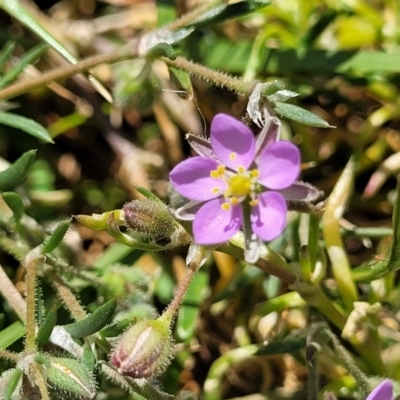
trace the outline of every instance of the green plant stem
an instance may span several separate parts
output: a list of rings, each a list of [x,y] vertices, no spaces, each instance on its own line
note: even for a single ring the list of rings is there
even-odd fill
[[[2,295],[11,306],[22,322],[26,322],[27,307],[25,301],[21,295],[15,287],[13,283],[5,272],[0,264],[0,280],[1,284],[0,287],[0,291]]]
[[[246,97],[250,95],[257,81],[246,81],[208,68],[202,65],[197,64],[182,57],[177,57],[174,61],[165,57],[161,59],[168,65],[185,71],[192,75],[212,83],[217,86],[224,87]]]
[[[35,311],[36,301],[36,269],[38,264],[44,259],[39,246],[34,249],[29,251],[25,259],[24,263],[26,270],[26,302],[27,306],[26,321],[26,333],[25,348],[26,352],[33,352],[37,350],[35,337],[36,335],[35,331],[36,329]]]

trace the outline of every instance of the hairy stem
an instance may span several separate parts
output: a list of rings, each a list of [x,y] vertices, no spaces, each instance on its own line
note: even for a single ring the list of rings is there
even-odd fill
[[[65,305],[68,309],[75,320],[78,321],[86,318],[87,314],[83,308],[70,289],[66,286],[64,284],[58,274],[53,273],[52,278],[52,283],[56,289],[60,297]]]
[[[246,81],[208,68],[202,65],[197,64],[182,57],[177,57],[174,61],[165,57],[161,59],[169,66],[183,70],[190,74],[207,81],[207,82],[211,82],[217,86],[224,87],[244,96],[249,96],[256,83],[253,81]]]

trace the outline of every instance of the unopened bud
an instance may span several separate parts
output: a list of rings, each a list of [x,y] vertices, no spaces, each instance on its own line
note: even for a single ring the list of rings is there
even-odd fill
[[[92,399],[96,396],[96,392],[97,390],[95,381],[93,376],[81,362],[77,360],[68,358],[62,358],[50,357],[46,361],[47,378],[50,385],[58,390],[80,397]]]
[[[135,232],[153,241],[159,241],[165,239],[169,241],[174,232],[180,227],[170,214],[167,206],[160,201],[155,201],[144,198],[145,199],[135,200],[125,204],[123,207],[123,211],[125,214],[125,220],[126,226]]]
[[[156,376],[164,372],[170,361],[172,354],[172,341],[169,322],[160,318],[157,320],[147,320],[141,321],[130,328],[123,334],[120,341],[111,355],[110,362],[117,370],[122,375],[129,376],[133,378],[148,378]]]

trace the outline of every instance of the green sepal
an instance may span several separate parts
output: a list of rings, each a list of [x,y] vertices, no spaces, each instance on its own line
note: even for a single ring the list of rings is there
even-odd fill
[[[324,128],[332,128],[334,127],[324,120],[318,116],[314,114],[309,111],[299,107],[292,104],[285,103],[279,102],[275,102],[273,106],[274,111],[281,116],[282,116],[299,123],[310,126]]]
[[[97,361],[96,357],[93,351],[90,346],[85,346],[82,358],[82,363],[89,371],[93,371],[95,369]]]
[[[0,395],[1,400],[11,400],[16,398],[15,393],[19,386],[22,382],[22,375],[23,371],[19,368],[15,368],[5,371],[0,378],[0,389],[1,387]]]
[[[72,337],[79,338],[85,337],[93,334],[101,330],[104,326],[110,322],[113,316],[117,303],[117,299],[112,299],[103,305],[99,307],[90,315],[84,319],[80,321],[63,326],[65,329]]]
[[[48,341],[55,325],[56,325],[57,319],[57,309],[56,307],[52,307],[48,312],[41,325],[40,326],[36,337],[37,343],[39,347],[43,347]]]
[[[194,92],[190,76],[186,71],[176,68],[170,66],[168,67],[169,71],[170,79],[174,87],[178,90],[177,94],[182,98],[188,100],[193,100],[194,96]]]
[[[80,361],[73,359],[51,357],[49,364],[46,368],[48,383],[57,390],[64,391],[79,397],[93,399],[96,394],[96,383],[92,374]]]
[[[115,337],[121,335],[132,323],[132,318],[128,318],[120,320],[116,323],[106,327],[100,331],[100,334],[104,337]]]
[[[23,202],[21,198],[17,193],[13,192],[4,192],[2,195],[3,199],[7,205],[12,211],[14,216],[14,221],[18,224],[25,213],[25,208]]]
[[[63,239],[68,230],[70,225],[71,220],[70,218],[60,223],[59,223],[51,235],[46,241],[43,247],[42,251],[44,254],[49,253],[56,249]]]
[[[35,159],[36,155],[36,150],[29,150],[20,157],[4,171],[0,172],[0,192],[7,191],[19,185],[23,181],[27,174]]]

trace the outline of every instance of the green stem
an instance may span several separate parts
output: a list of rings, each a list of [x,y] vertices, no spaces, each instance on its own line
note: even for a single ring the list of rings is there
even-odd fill
[[[257,82],[255,81],[245,81],[239,78],[234,77],[218,71],[212,70],[202,65],[197,64],[182,57],[178,57],[174,60],[163,57],[162,60],[168,65],[172,67],[184,70],[190,74],[207,81],[210,81],[217,86],[224,87],[237,93],[247,97],[250,95],[252,90]]]

